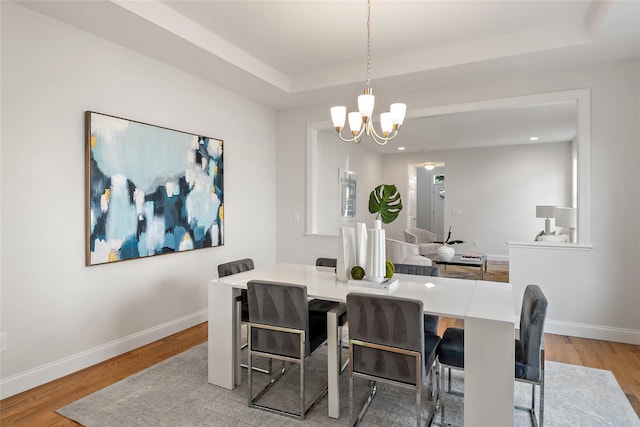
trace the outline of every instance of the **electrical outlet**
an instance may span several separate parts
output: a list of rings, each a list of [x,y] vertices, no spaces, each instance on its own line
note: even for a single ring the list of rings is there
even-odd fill
[[[6,351],[7,347],[7,340],[6,333],[1,333],[0,336],[0,352],[2,352]]]
[[[478,240],[473,240],[473,247],[478,247],[479,245],[479,244]]]

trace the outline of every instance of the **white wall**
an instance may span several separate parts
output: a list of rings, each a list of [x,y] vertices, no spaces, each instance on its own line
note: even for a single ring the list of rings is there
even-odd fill
[[[402,194],[407,194],[408,187],[407,165],[434,161],[445,164],[445,233],[452,226],[452,239],[464,240],[465,244],[457,245],[455,250],[483,252],[493,259],[508,259],[507,240],[532,241],[537,233],[544,228],[544,221],[535,217],[535,206],[546,204],[558,206],[569,206],[571,201],[571,142],[563,143],[535,144],[450,150],[388,155],[383,157],[383,180],[397,184]],[[396,221],[386,226],[388,235],[401,239],[408,220],[406,213]],[[460,211],[460,215],[452,215],[453,208]],[[478,241],[479,247],[471,246],[474,240]]]
[[[637,324],[638,311],[640,307],[638,299],[630,291],[628,299],[622,298],[615,284],[607,278],[612,275],[606,268],[593,269],[584,267],[592,265],[602,265],[597,250],[564,244],[546,245],[542,242],[524,244],[510,243],[510,280],[513,285],[515,299],[520,302],[527,284],[540,284],[549,302],[545,331],[551,333],[630,343],[640,345],[640,331],[631,325]]]
[[[2,254],[1,289],[1,331],[7,334],[7,350],[0,354],[2,369],[2,397],[27,389],[206,320],[208,279],[217,277],[216,264],[245,256],[254,258],[257,266],[275,262],[275,138],[276,112],[155,61],[10,2],[1,2],[2,16],[1,245]],[[90,110],[222,139],[225,143],[225,246],[92,267],[84,266],[84,202],[85,152],[83,111]],[[251,118],[251,126],[246,126],[245,117]]]
[[[381,154],[354,144],[344,142],[340,144],[335,143],[336,133],[335,132],[318,132],[317,163],[317,180],[318,198],[320,202],[317,207],[318,234],[324,234],[337,236],[339,227],[354,227],[356,222],[364,222],[374,217],[368,211],[368,203],[369,193],[380,184],[380,170]],[[339,168],[356,172],[356,214],[354,218],[346,219],[339,217],[339,213],[341,204],[338,174]]]
[[[314,263],[318,257],[335,257],[337,252],[337,238],[326,234],[310,237],[306,237],[306,187],[308,178],[306,168],[307,145],[306,134],[308,117],[315,117],[321,120],[328,119],[321,114],[326,114],[328,110],[325,106],[314,108],[301,108],[280,112],[277,119],[277,174],[278,178],[277,197],[277,254],[284,254],[282,262],[307,263]],[[359,172],[358,180],[357,203],[357,220],[371,220],[375,217],[367,211],[369,193],[375,187],[367,188],[372,183],[381,183],[380,178],[381,161],[380,156],[367,150],[360,152],[359,147],[338,140],[338,147],[334,154],[327,146],[324,154],[337,156],[334,163],[326,168],[319,177],[333,174],[337,165],[353,165],[354,170]],[[328,215],[335,219],[334,209],[329,200],[325,200],[325,206],[319,209],[328,209]],[[319,144],[328,142],[324,132],[318,132]],[[330,230],[328,223],[324,232],[337,236],[337,229]],[[332,182],[327,188],[332,187],[336,182]],[[322,207],[324,201],[318,201]]]
[[[580,252],[583,258],[573,265],[580,265],[580,280],[574,280],[575,270],[559,271],[563,293],[573,299],[569,301],[550,301],[550,305],[562,303],[563,321],[588,324],[585,329],[610,331],[621,328],[640,335],[640,201],[640,126],[640,61],[637,59],[545,71],[512,68],[507,75],[497,77],[478,73],[472,81],[462,82],[452,78],[450,86],[430,86],[426,81],[415,93],[394,94],[394,100],[408,103],[409,109],[455,104],[514,96],[587,88],[591,89],[591,188],[590,201],[592,250]],[[292,212],[305,213],[304,186],[299,177],[304,176],[306,123],[329,120],[327,105],[298,110],[279,112],[277,128],[278,172],[278,261],[311,262],[313,256],[335,251],[335,240],[304,237],[304,223],[292,223]],[[585,295],[581,292],[585,286],[607,292],[610,297],[605,304],[599,304],[597,292]],[[585,323],[581,307],[587,307],[593,321]],[[514,311],[519,312],[520,301],[514,301]],[[547,270],[550,276],[556,273],[552,264]],[[541,282],[542,290],[551,285]],[[610,334],[612,340],[617,334]]]

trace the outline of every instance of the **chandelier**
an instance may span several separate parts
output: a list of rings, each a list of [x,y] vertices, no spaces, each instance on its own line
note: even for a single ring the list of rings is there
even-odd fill
[[[379,145],[385,145],[397,136],[399,127],[402,125],[406,112],[406,104],[400,103],[394,103],[390,105],[390,112],[385,112],[380,114],[380,119],[381,135],[377,133],[373,126],[372,120],[375,98],[370,83],[371,55],[370,19],[371,11],[371,1],[368,0],[367,19],[367,77],[366,86],[362,95],[358,96],[358,111],[348,113],[349,126],[351,130],[351,138],[346,138],[342,136],[342,130],[344,127],[346,115],[346,106],[335,106],[331,108],[331,116],[333,124],[341,140],[358,144],[360,142],[363,135],[369,136]]]

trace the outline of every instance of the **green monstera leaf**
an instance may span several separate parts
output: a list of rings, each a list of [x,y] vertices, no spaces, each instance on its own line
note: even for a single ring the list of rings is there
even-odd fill
[[[402,205],[401,196],[395,185],[383,184],[374,189],[370,194],[369,201],[369,212],[372,213],[377,214],[376,219],[381,219],[383,223],[388,224],[395,220],[398,216],[403,207]]]

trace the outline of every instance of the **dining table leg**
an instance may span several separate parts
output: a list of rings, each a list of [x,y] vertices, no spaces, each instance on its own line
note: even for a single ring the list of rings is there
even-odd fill
[[[515,355],[514,327],[513,322],[504,322],[470,317],[466,317],[464,321],[464,415],[465,425],[492,426],[513,426],[514,384],[514,361]]]
[[[338,316],[344,309],[338,306],[327,312],[327,348],[328,376],[328,416],[335,419],[339,418],[339,376],[340,370],[339,355],[338,350],[340,352],[338,334],[339,330],[338,325]]]
[[[229,389],[233,389],[240,379],[239,370],[240,364],[239,360],[238,331],[235,297],[240,291],[229,286],[215,285],[209,286],[208,335],[208,382]]]

